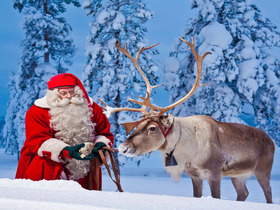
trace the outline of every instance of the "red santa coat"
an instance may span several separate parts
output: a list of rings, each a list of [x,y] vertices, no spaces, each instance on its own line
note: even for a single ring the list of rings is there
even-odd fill
[[[53,180],[60,179],[61,174],[63,171],[63,166],[65,162],[60,156],[60,153],[64,147],[69,146],[69,145],[55,138],[54,135],[55,131],[50,126],[49,108],[44,97],[44,98],[37,100],[33,106],[27,111],[25,123],[26,133],[26,139],[23,147],[22,148],[17,170],[15,178],[22,179],[30,179],[36,181],[45,179],[46,180]],[[95,130],[95,142],[103,142],[108,146],[112,147],[114,139],[113,135],[110,131],[110,125],[100,106],[93,102],[91,105],[93,109],[93,114],[92,121],[96,123]],[[89,175],[88,175],[78,181],[84,188],[89,189]],[[94,176],[92,181],[95,185]]]

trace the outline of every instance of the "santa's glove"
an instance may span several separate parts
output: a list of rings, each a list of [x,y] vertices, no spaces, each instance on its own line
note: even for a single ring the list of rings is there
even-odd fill
[[[95,154],[93,155],[101,160],[100,153],[99,155],[99,150],[103,150],[102,151],[105,157],[106,150],[101,148],[108,146],[104,143],[102,142],[97,142],[94,147],[92,151],[92,154]]]
[[[61,153],[63,154],[60,154],[64,157],[71,159],[73,158],[79,160],[90,160],[96,156],[93,154],[91,154],[83,158],[80,155],[79,150],[86,145],[83,143],[81,144],[80,144],[72,146],[68,146],[63,149]]]

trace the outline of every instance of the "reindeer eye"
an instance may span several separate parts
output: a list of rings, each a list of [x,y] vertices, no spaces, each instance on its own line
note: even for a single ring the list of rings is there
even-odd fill
[[[156,127],[153,126],[148,129],[153,132],[156,131]]]

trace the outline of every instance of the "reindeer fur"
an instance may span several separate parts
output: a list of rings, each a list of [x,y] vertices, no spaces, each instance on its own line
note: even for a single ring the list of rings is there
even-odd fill
[[[202,197],[202,180],[205,179],[209,182],[212,197],[216,198],[220,198],[220,182],[222,177],[226,176],[231,177],[232,182],[237,192],[237,200],[244,201],[248,195],[248,191],[245,184],[246,180],[254,173],[265,194],[266,199],[268,203],[272,202],[270,182],[270,177],[275,149],[275,144],[266,133],[259,129],[245,125],[233,123],[228,123],[216,121],[212,117],[201,115],[186,117],[176,117],[170,114],[159,117],[153,117],[149,120],[144,121],[139,124],[136,129],[119,147],[120,153],[131,157],[156,150],[160,151],[164,158],[173,151],[173,155],[179,165],[165,167],[166,171],[176,180],[179,180],[182,172],[184,172],[191,177],[193,184],[193,191],[194,197]],[[166,138],[158,127],[162,126],[164,132],[172,125],[173,126],[171,131]]]

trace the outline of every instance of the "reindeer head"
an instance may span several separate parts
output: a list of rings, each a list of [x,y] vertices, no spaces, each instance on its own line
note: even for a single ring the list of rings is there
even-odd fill
[[[163,114],[165,115],[147,117],[135,122],[137,123],[135,131],[119,146],[119,152],[129,157],[137,156],[145,153],[149,153],[160,148],[165,142],[166,136],[170,131],[172,127],[174,119],[174,114],[167,114],[169,115]],[[123,125],[126,127],[126,124]]]
[[[145,98],[139,97],[144,101],[138,101],[131,99],[128,100],[143,107],[139,108],[115,108],[109,107],[106,103],[99,99],[104,105],[105,114],[108,116],[115,112],[124,111],[129,111],[140,112],[143,114],[143,118],[137,121],[133,122],[129,122],[121,124],[125,127],[126,133],[127,135],[135,128],[134,132],[119,146],[119,152],[129,157],[138,156],[144,153],[148,153],[159,149],[165,145],[166,141],[166,137],[169,133],[171,131],[174,120],[174,114],[163,114],[177,106],[185,101],[194,93],[195,89],[201,86],[199,83],[201,77],[202,67],[202,62],[206,55],[211,53],[207,51],[203,56],[199,56],[195,48],[194,40],[190,43],[181,38],[191,49],[195,57],[197,65],[197,71],[198,71],[196,80],[191,90],[183,98],[176,102],[166,107],[159,107],[151,103],[150,100],[151,93],[153,89],[163,85],[152,86],[138,64],[138,60],[140,55],[142,51],[152,48],[158,44],[148,47],[142,47],[138,52],[136,58],[133,58],[131,54],[127,51],[127,47],[123,48],[121,47],[119,42],[116,42],[117,49],[127,56],[133,63],[145,81],[147,90]],[[147,111],[147,107],[151,108]]]

